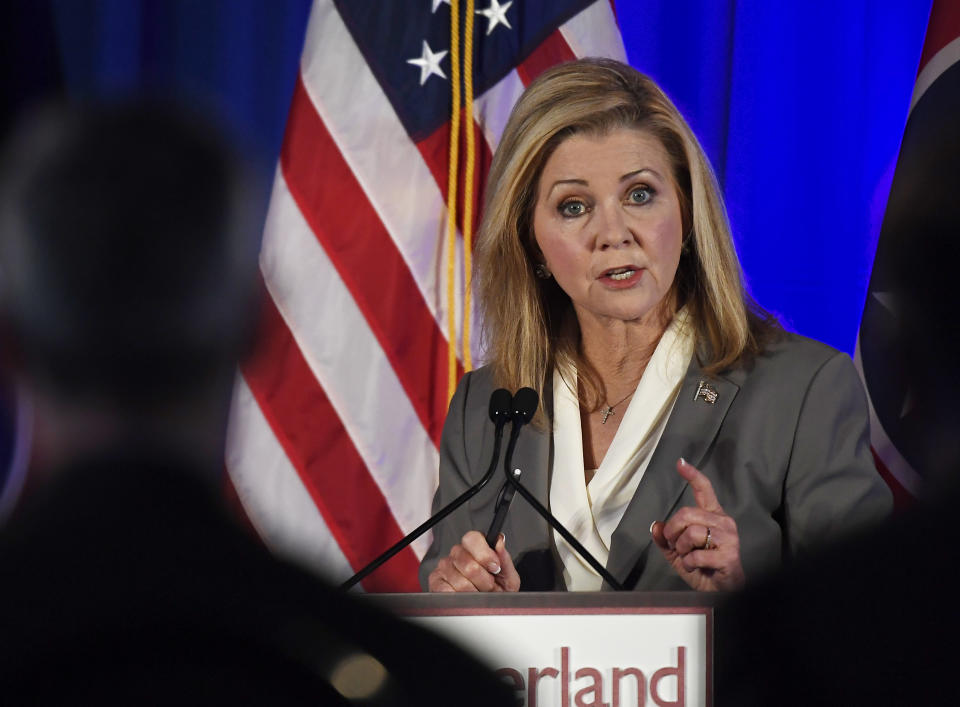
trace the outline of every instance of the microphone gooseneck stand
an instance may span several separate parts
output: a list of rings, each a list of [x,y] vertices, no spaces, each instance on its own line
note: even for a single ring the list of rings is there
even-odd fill
[[[505,456],[504,465],[505,472],[509,474],[509,470],[514,450],[521,428],[531,420],[538,406],[539,398],[536,391],[528,387],[523,387],[513,396],[510,406],[512,425]],[[501,488],[495,506],[493,521],[486,535],[487,544],[493,549],[505,521],[507,513],[516,489],[506,481]],[[514,474],[519,477],[520,469],[514,470]]]
[[[490,547],[495,549],[496,542],[505,522],[506,516],[512,501],[516,489],[508,482],[504,482],[500,490],[495,506],[494,516],[485,538],[487,543]],[[522,472],[520,469],[515,469],[513,473],[518,479]]]
[[[513,451],[520,427],[531,420],[539,403],[537,392],[530,388],[521,388],[514,397],[512,408],[513,425],[503,467],[507,485],[519,492],[541,517],[545,519],[602,578],[608,584],[617,591],[623,591],[624,587],[609,572],[519,481],[519,476],[510,469]]]
[[[341,590],[347,591],[409,545],[472,497],[484,487],[494,475],[499,457],[503,428],[511,416],[512,399],[508,390],[498,389],[492,393],[489,403],[489,417],[495,425],[495,433],[493,457],[487,470],[480,480],[451,502],[339,586]],[[512,432],[511,443],[514,441]]]

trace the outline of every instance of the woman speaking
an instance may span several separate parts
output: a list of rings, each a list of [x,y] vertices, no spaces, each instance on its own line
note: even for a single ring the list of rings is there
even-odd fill
[[[639,590],[731,590],[838,535],[884,518],[891,505],[890,494],[872,466],[864,395],[849,357],[815,341],[787,333],[747,295],[718,187],[702,148],[676,108],[652,81],[620,62],[594,59],[565,63],[546,72],[526,89],[513,111],[491,166],[484,215],[477,242],[477,277],[488,347],[487,366],[464,376],[452,400],[443,432],[437,509],[480,479],[493,452],[493,431],[487,419],[489,397],[495,388],[534,387],[544,403],[521,438],[513,458],[524,483],[623,586]],[[498,484],[492,484],[438,527],[421,567],[421,582],[431,591],[601,590],[601,576],[523,500],[514,503],[494,549],[482,535],[492,518]]]

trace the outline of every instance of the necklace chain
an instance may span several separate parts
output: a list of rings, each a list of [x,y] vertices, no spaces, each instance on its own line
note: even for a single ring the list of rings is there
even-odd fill
[[[607,407],[611,408],[611,409],[616,407],[629,398],[637,392],[634,390],[622,398],[617,402],[611,405],[608,403]]]

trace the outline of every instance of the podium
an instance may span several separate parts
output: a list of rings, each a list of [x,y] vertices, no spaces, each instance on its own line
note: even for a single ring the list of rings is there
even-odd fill
[[[443,635],[476,655],[514,688],[518,704],[527,707],[632,707],[636,706],[709,707],[713,701],[713,646],[714,610],[722,596],[692,592],[593,592],[583,593],[406,594],[373,595],[369,598],[392,612]]]

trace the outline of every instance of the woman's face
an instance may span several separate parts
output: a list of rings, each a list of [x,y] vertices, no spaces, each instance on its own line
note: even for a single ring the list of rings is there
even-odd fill
[[[643,130],[620,128],[603,135],[575,134],[561,143],[545,164],[537,188],[533,220],[534,236],[549,269],[571,300],[582,327],[590,317],[602,324],[606,320],[651,322],[665,302],[679,264],[682,241],[682,217],[669,158],[659,140]]]

